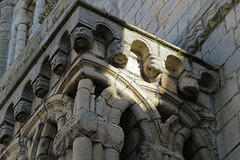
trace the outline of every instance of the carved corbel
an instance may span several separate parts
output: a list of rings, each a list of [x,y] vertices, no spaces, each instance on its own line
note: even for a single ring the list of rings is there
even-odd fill
[[[31,109],[32,101],[29,99],[25,97],[21,97],[19,101],[18,101],[14,107],[14,118],[16,121],[21,123],[25,122],[25,121],[29,116],[31,113]]]
[[[1,125],[0,128],[0,144],[7,145],[9,144],[13,137],[14,123],[6,120],[4,120]]]
[[[201,73],[199,83],[200,81],[200,89],[205,92],[212,93],[219,89],[220,87],[219,79],[217,73],[212,71],[202,71]]]
[[[145,77],[148,82],[155,82],[157,77],[159,76],[159,74],[163,73],[164,66],[165,66],[163,61],[160,60],[160,59],[153,55],[149,55],[148,58],[147,56],[143,62],[143,67],[144,79]]]
[[[71,40],[73,48],[74,48],[75,52],[79,53],[81,51],[88,50],[92,48],[94,40],[94,37],[91,31],[88,29],[84,27],[79,27],[75,28],[71,36]]]
[[[178,81],[179,83],[179,88],[180,90],[185,96],[190,97],[196,97],[199,93],[199,84],[197,78],[193,76],[193,75],[186,72],[184,73],[183,73],[180,77]]]
[[[60,49],[56,49],[58,50],[56,51],[51,59],[51,68],[54,73],[58,75],[61,75],[66,69],[68,65],[68,57],[67,52],[62,49],[58,48]]]
[[[127,66],[128,59],[124,53],[124,46],[122,42],[123,41],[116,40],[112,42],[108,48],[108,59],[109,63],[113,65],[114,67],[119,68],[125,68],[126,64]]]
[[[39,73],[35,80],[32,82],[34,95],[40,98],[46,97],[44,96],[47,94],[49,90],[50,77],[47,75],[43,73]]]

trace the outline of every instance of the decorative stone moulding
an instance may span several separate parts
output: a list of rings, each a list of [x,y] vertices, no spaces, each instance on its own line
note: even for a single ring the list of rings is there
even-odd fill
[[[31,100],[25,97],[21,97],[19,101],[18,101],[14,107],[14,119],[18,122],[22,123],[25,122],[25,121],[29,116],[31,114],[31,110],[32,102]]]
[[[1,125],[0,128],[0,144],[8,145],[12,139],[13,137],[14,123],[6,121],[7,120],[4,120]]]
[[[108,59],[109,63],[113,65],[114,67],[119,68],[125,68],[126,64],[127,66],[128,59],[126,55],[124,55],[124,47],[122,43],[122,41],[116,40],[115,40],[109,45],[108,50]]]
[[[192,75],[188,73],[183,73],[183,76],[182,74],[178,81],[179,83],[179,88],[180,90],[185,96],[190,97],[196,97],[199,93],[199,85],[197,79]]]
[[[164,63],[160,59],[153,55],[149,55],[148,58],[147,56],[143,62],[143,66],[144,76],[148,82],[155,82],[157,77],[161,74],[159,73],[163,73]]]
[[[94,37],[91,31],[88,29],[84,27],[79,27],[75,28],[72,34],[71,39],[73,47],[75,51],[75,52],[80,53],[78,52],[83,51],[91,49],[93,47]]]
[[[40,23],[41,23],[41,25],[44,20],[49,14],[56,5],[58,1],[59,0],[47,0],[46,3],[44,10],[39,16],[38,18]]]
[[[199,140],[197,130],[193,133],[194,128],[208,127],[213,130],[211,121],[216,118],[211,115],[212,107],[209,94],[205,94],[204,91],[215,86],[218,68],[165,42],[130,25],[110,19],[111,15],[99,14],[100,10],[85,8],[88,4],[81,1],[74,3],[64,0],[65,8],[58,9],[64,5],[55,6],[57,11],[64,10],[56,25],[62,25],[50,27],[43,25],[43,29],[39,30],[41,36],[46,30],[49,35],[41,41],[40,45],[34,48],[33,59],[20,59],[18,64],[27,61],[26,67],[13,66],[19,68],[17,76],[19,81],[4,82],[2,87],[7,88],[2,90],[4,94],[0,96],[2,110],[6,110],[9,106],[14,115],[10,117],[23,124],[17,124],[16,131],[17,135],[13,136],[14,125],[0,126],[0,142],[4,143],[9,141],[7,136],[15,138],[0,157],[0,159],[10,159],[6,156],[15,154],[17,150],[11,148],[17,140],[19,132],[24,137],[32,137],[27,147],[26,156],[21,159],[84,159],[128,159],[132,153],[136,154],[135,159],[172,159],[181,160],[186,159],[184,151],[191,145],[192,151],[191,156],[203,148],[211,148],[208,144],[201,145],[196,149],[195,142],[201,143],[205,135]],[[111,26],[110,32],[102,25],[98,25],[94,33],[90,29],[83,27],[74,28],[74,24],[89,26],[93,29],[101,21]],[[22,97],[12,106],[13,97],[18,97],[23,87]],[[32,44],[38,36],[34,36],[28,43]],[[212,159],[206,157],[203,151],[201,159]],[[36,110],[32,113],[33,104],[37,106]],[[128,149],[135,144],[132,151]],[[73,54],[67,53],[69,48]],[[71,58],[71,66],[67,64]],[[33,103],[34,95],[42,99],[35,98]],[[136,138],[133,145],[132,137]],[[131,152],[125,154],[125,149]],[[54,53],[52,48],[57,48]],[[202,99],[207,99],[201,104]],[[52,76],[52,70],[56,75]],[[55,155],[49,158],[53,152]],[[55,17],[54,13],[50,18]],[[33,72],[41,70],[35,74]],[[12,77],[16,75],[14,71]],[[108,37],[105,31],[109,33]],[[106,40],[104,44],[102,40]]]
[[[68,56],[67,52],[62,49],[57,49],[57,50],[51,59],[51,68],[54,73],[58,75],[61,75],[66,69],[68,65]]]
[[[34,95],[40,98],[46,97],[44,96],[48,93],[50,84],[49,85],[50,81],[50,77],[48,75],[41,73],[39,73],[39,74],[36,78],[32,83],[33,87],[33,91]]]

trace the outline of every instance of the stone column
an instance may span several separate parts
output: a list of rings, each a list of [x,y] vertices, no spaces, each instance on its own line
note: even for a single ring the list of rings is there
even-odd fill
[[[37,0],[36,2],[36,6],[35,11],[33,23],[33,34],[39,29],[41,24],[39,22],[39,16],[43,13],[45,9],[46,1],[44,0]]]
[[[105,151],[105,160],[119,160],[119,154],[117,150],[112,148],[106,148]]]
[[[9,42],[11,34],[10,29],[11,29],[11,25],[12,21],[14,4],[13,0],[3,0],[0,4],[1,15],[0,24],[0,77],[4,74],[6,67],[7,58]]]
[[[16,44],[15,55],[15,60],[23,50],[25,48],[26,44],[27,35],[28,25],[25,23],[20,23],[19,25],[18,23],[17,30]]]
[[[17,32],[16,39],[16,43],[15,54],[14,59],[16,59],[23,50],[25,48],[26,44],[27,37],[29,24],[28,25],[29,21],[27,18],[27,9],[29,4],[23,0],[21,3],[21,7],[19,12],[18,15],[19,16],[18,19],[19,19],[17,23],[16,24]]]
[[[79,137],[75,139],[73,143],[73,155],[72,159],[75,160],[91,160],[92,158],[92,142],[89,138],[85,137]]]
[[[79,81],[78,86],[78,90],[76,94],[74,108],[75,113],[77,113],[79,110],[84,109],[89,111],[90,105],[90,96],[93,86],[93,82],[89,79],[83,79]]]

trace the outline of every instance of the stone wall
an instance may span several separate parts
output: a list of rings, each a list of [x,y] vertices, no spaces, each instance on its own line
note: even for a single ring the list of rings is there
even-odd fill
[[[204,89],[198,97],[197,104],[215,112],[216,124],[216,144],[218,148],[218,154],[214,154],[216,159],[223,159],[229,160],[238,159],[240,150],[240,133],[239,129],[240,123],[240,111],[238,104],[240,96],[239,92],[240,88],[240,67],[239,63],[240,57],[240,4],[238,0],[154,0],[83,0],[103,11],[106,17],[109,14],[113,15],[156,36],[156,39],[161,38],[208,62],[216,65],[220,67],[221,83],[221,88],[216,92],[206,93]],[[1,10],[1,24],[5,24],[0,33],[1,48],[0,67],[0,77],[6,67],[6,62],[8,57],[8,69],[4,77],[0,80],[1,102],[0,106],[3,107],[14,87],[18,85],[19,81],[23,80],[22,75],[26,75],[29,70],[29,66],[33,65],[32,61],[37,61],[35,57],[39,57],[49,44],[51,40],[47,40],[57,33],[52,32],[52,30],[58,29],[59,21],[64,19],[64,10],[68,10],[68,6],[73,5],[74,1],[59,0],[55,8],[51,8],[52,12],[43,10],[42,3],[39,8],[44,14],[41,24],[36,21],[38,27],[42,25],[39,31],[33,29],[35,33],[26,41],[27,45],[23,47],[19,57],[15,57],[14,61],[16,33],[16,28],[14,28],[16,24],[12,24],[11,33],[11,38],[8,52],[6,47],[9,43],[9,36],[11,20],[11,15],[9,8],[6,9],[7,13],[5,17],[2,13],[4,10],[4,6],[0,6],[3,10]],[[130,152],[136,152],[136,146],[139,145],[139,130],[133,124],[129,124],[126,128],[130,128],[126,137],[128,145],[126,145],[121,156],[131,159],[136,159]],[[167,84],[163,75],[162,78],[162,86],[172,92],[177,93],[178,87],[169,85],[168,82],[176,83],[176,79],[167,78]],[[18,20],[19,2],[15,7],[13,19],[14,23]],[[133,119],[132,115],[128,115],[128,119]],[[209,63],[201,63],[208,67]],[[210,65],[215,71],[217,67]],[[10,21],[4,21],[3,17],[8,19]],[[177,49],[180,53],[185,51]],[[190,104],[197,109],[196,105]],[[55,49],[48,49],[51,52]],[[147,34],[137,29],[141,33]],[[154,36],[149,36],[154,40]],[[11,106],[10,101],[7,106]],[[198,154],[192,156],[196,158]],[[11,3],[10,8],[14,6]],[[146,80],[151,82],[151,79]],[[124,125],[122,121],[121,125]]]
[[[209,6],[214,3],[214,0],[206,1],[208,0],[133,0],[129,1],[129,0],[102,1],[98,1],[86,0],[87,2],[92,4],[97,7],[113,15],[118,17],[123,20],[134,25],[171,43],[173,43],[176,38],[184,31],[197,15],[200,11],[203,12],[208,9]]]
[[[231,160],[239,158],[240,148],[240,132],[239,128],[240,124],[239,118],[240,118],[239,100],[240,82],[239,84],[240,76],[240,67],[239,63],[240,59],[240,21],[239,17],[240,13],[240,2],[227,13],[223,20],[219,23],[214,31],[210,34],[208,38],[203,44],[200,49],[196,54],[198,56],[210,62],[221,66],[221,76],[222,86],[218,93],[216,94],[215,99],[217,130],[218,135],[217,137],[217,141],[219,156],[220,159]]]
[[[240,123],[239,119],[240,111],[238,106],[240,85],[239,79],[240,75],[240,67],[239,63],[240,57],[240,18],[240,5],[238,1],[213,1],[215,0],[205,1],[168,0],[156,1],[122,1],[114,5],[118,7],[117,13],[113,7],[108,7],[109,3],[105,3],[105,7],[106,11],[110,11],[110,13],[155,35],[181,47],[201,58],[211,63],[221,66],[221,76],[222,87],[216,94],[215,99],[217,130],[217,144],[219,148],[219,159],[235,159],[239,158],[240,144],[239,136],[240,137],[239,127]],[[97,7],[104,8],[104,4]]]

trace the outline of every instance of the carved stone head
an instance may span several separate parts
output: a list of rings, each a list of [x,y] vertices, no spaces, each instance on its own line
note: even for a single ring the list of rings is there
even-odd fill
[[[77,27],[73,32],[71,38],[72,44],[74,48],[74,50],[78,53],[83,50],[87,50],[91,49],[93,45],[94,37],[91,31],[88,29],[84,27]]]

